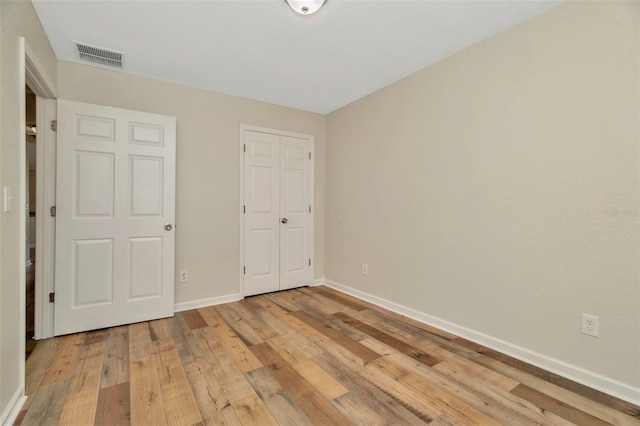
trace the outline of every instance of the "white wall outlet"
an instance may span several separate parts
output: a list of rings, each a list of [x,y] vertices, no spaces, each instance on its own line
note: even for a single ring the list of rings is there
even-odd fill
[[[180,270],[179,273],[179,281],[182,283],[184,283],[188,281],[188,271],[186,270]]]
[[[368,275],[368,264],[364,263],[362,265],[362,274],[364,275]]]
[[[596,337],[600,336],[599,335],[599,317],[593,315],[582,313],[582,333],[588,335]]]

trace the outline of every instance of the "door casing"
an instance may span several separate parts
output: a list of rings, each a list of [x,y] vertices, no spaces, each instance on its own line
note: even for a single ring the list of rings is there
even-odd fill
[[[55,219],[49,215],[49,207],[55,205],[55,163],[56,137],[55,133],[50,127],[51,121],[56,119],[56,96],[54,83],[49,79],[35,53],[25,40],[24,45],[24,62],[25,82],[35,94],[37,103],[36,122],[37,130],[36,189],[36,263],[35,268],[34,339],[39,340],[53,336],[53,304],[49,303],[48,294],[54,291],[53,282],[54,272],[53,265],[55,230]],[[25,105],[20,105],[22,111]],[[24,194],[25,189],[21,188]]]
[[[240,193],[238,210],[240,218],[239,247],[239,271],[240,293],[244,298],[245,292],[245,247],[244,243],[245,237],[245,217],[244,213],[245,185],[244,175],[245,171],[244,139],[245,131],[251,131],[298,138],[309,140],[309,151],[311,155],[310,168],[309,172],[310,178],[309,198],[311,202],[310,224],[309,255],[311,259],[310,272],[310,284],[314,279],[314,269],[315,263],[314,252],[315,214],[315,205],[314,188],[315,184],[314,173],[315,154],[314,145],[314,136],[310,135],[282,130],[242,124],[240,126],[239,151],[240,170],[239,189]]]

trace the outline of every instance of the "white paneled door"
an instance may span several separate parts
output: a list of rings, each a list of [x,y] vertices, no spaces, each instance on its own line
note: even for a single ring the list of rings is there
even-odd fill
[[[309,285],[311,281],[311,235],[312,231],[311,196],[311,180],[310,137],[299,137],[244,129],[243,134],[244,172],[244,269],[244,292],[245,296]]]
[[[174,313],[175,188],[175,118],[109,107],[58,100],[57,160],[57,189],[55,283],[55,336],[170,316]]]

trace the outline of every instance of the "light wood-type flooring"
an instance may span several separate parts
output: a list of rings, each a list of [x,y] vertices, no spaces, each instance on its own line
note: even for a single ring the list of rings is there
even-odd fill
[[[50,339],[40,342],[27,361],[26,391],[29,397],[17,421],[24,425],[166,425],[240,424],[249,425],[458,425],[570,425],[640,425],[640,408],[445,332],[433,328],[322,286],[251,297],[239,302],[177,313],[175,317]]]

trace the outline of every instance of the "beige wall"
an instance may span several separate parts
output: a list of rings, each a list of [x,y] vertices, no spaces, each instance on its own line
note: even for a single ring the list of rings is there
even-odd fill
[[[388,300],[633,387],[640,387],[639,174],[640,55],[639,30],[640,2],[569,2],[349,105],[327,116],[325,274],[328,279]],[[579,333],[582,312],[600,316],[600,338],[593,338]],[[369,276],[360,273],[363,262],[369,264]]]
[[[187,269],[189,273],[189,283],[176,283],[176,303],[228,295],[239,292],[239,198],[239,137],[240,124],[248,124],[315,135],[315,277],[323,277],[324,237],[324,116],[141,77],[60,61],[58,67],[59,98],[168,115],[177,116],[176,271]]]
[[[25,88],[20,84],[22,71],[20,65],[19,37],[25,37],[26,42],[43,68],[46,77],[51,81],[56,81],[56,59],[33,8],[31,2],[1,0],[0,5],[0,187],[12,186],[14,197],[14,210],[9,213],[0,213],[0,416],[5,414],[9,403],[19,389],[23,380],[18,367],[24,355],[20,350],[20,343],[24,336],[20,334],[21,277],[24,272],[24,254],[20,249],[20,241],[24,234],[20,229],[20,206],[25,206],[25,200],[20,192],[21,179],[20,168],[24,164],[21,160],[20,136],[24,133],[24,127],[20,127],[20,96],[24,94]]]

